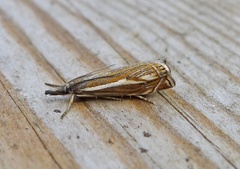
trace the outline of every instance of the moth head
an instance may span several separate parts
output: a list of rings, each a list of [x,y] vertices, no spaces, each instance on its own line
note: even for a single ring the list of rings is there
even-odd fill
[[[167,65],[166,60],[157,60],[154,64],[155,68],[156,68],[158,73],[160,77],[164,77],[170,75],[171,75],[171,70],[169,66]]]
[[[167,74],[171,74],[171,70],[169,66],[167,65],[167,61],[165,59],[163,63],[161,63],[161,65],[165,70],[167,73]]]
[[[160,90],[171,88],[175,86],[176,85],[175,81],[171,75],[171,70],[169,66],[167,64],[166,60],[158,60],[157,63],[157,65],[155,65],[161,78],[162,78],[162,81],[160,83],[158,89],[157,87],[158,92]]]

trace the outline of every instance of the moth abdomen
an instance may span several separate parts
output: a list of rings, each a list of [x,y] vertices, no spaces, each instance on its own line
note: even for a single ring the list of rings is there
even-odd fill
[[[63,86],[51,84],[45,83],[46,85],[57,89],[53,90],[47,90],[45,91],[45,95],[64,95],[69,94],[69,87],[68,89],[67,85],[63,85]]]

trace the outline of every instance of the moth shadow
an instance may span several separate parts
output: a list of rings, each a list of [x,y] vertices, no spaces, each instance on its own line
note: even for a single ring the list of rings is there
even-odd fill
[[[140,100],[146,102],[154,104],[153,103],[153,102],[145,97],[141,96],[117,96],[111,97],[113,96],[109,97],[111,96],[106,96],[102,97],[75,97],[75,101],[77,102],[88,101],[94,101],[98,100],[103,101],[117,101],[132,100]]]
[[[95,101],[105,101],[107,100],[112,101],[122,101],[126,99],[128,97],[80,97],[76,96],[74,100],[76,102],[81,102],[92,101],[90,102]]]

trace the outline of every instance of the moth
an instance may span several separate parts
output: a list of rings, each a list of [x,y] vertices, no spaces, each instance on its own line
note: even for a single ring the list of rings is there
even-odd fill
[[[115,100],[121,100],[123,96],[137,97],[138,98],[148,102],[154,103],[143,96],[147,95],[147,94],[166,89],[174,87],[176,83],[175,82],[171,75],[171,70],[166,62],[162,62],[159,60],[155,61],[141,62],[135,64],[114,69],[111,70],[112,66],[106,67],[101,69],[76,78],[68,82],[63,85],[57,85],[46,83],[44,83],[48,86],[55,88],[55,90],[46,90],[45,93],[47,95],[65,95],[70,94],[71,96],[68,106],[65,112],[62,114],[61,119],[66,115],[70,108],[74,100],[75,96],[80,97],[98,97]]]

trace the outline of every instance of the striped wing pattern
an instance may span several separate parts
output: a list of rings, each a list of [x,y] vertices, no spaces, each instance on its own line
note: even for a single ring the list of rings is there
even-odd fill
[[[141,63],[134,65],[121,68],[93,73],[75,79],[69,82],[71,90],[70,93],[74,93],[78,95],[99,96],[115,96],[144,95],[155,91],[160,87],[162,82],[165,82],[168,72],[162,64],[151,62],[147,63]]]

